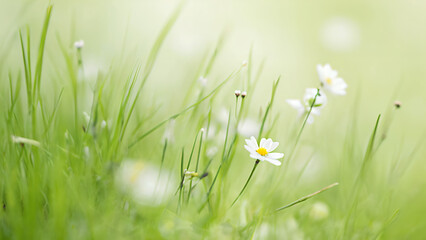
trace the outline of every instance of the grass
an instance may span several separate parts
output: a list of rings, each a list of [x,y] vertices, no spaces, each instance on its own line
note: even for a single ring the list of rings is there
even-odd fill
[[[291,112],[286,112],[287,105],[282,100],[282,89],[289,86],[289,80],[284,77],[266,80],[263,76],[265,61],[256,62],[252,48],[247,51],[248,64],[234,64],[232,73],[223,73],[217,63],[226,39],[226,34],[220,37],[215,47],[185,71],[196,77],[179,79],[170,74],[170,81],[180,81],[183,86],[170,95],[149,96],[158,78],[155,72],[169,69],[158,59],[167,58],[167,40],[182,11],[183,3],[174,10],[153,42],[146,56],[130,64],[126,61],[113,64],[90,81],[85,60],[85,48],[75,49],[72,42],[63,41],[63,31],[52,32],[50,25],[55,22],[55,9],[51,4],[47,8],[39,37],[29,26],[19,29],[13,50],[0,52],[0,56],[12,55],[20,61],[0,66],[1,101],[0,204],[0,239],[270,239],[414,239],[424,237],[423,222],[419,222],[412,211],[413,206],[421,208],[425,196],[420,196],[410,205],[408,186],[397,182],[410,178],[411,165],[423,142],[411,139],[414,144],[398,145],[391,133],[400,109],[390,108],[383,116],[379,114],[372,130],[359,124],[355,117],[340,116],[337,124],[327,124],[327,120],[342,115],[332,102],[341,101],[350,106],[352,98],[339,96],[331,99],[326,111],[311,124],[306,124],[319,94],[319,89],[303,118],[299,119]],[[276,152],[285,152],[281,167],[250,158],[243,146],[246,133],[241,128],[246,119],[253,119],[257,124],[254,135],[258,138],[271,138],[281,143]],[[234,89],[246,91],[247,97],[234,96]],[[209,79],[207,86],[198,83],[199,75]],[[34,39],[39,39],[39,48],[34,51]],[[262,91],[264,85],[272,86],[272,91]],[[32,56],[37,56],[34,67]]]

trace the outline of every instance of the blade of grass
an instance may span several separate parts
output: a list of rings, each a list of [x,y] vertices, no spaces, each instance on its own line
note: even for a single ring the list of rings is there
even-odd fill
[[[305,196],[291,203],[277,209],[274,211],[277,212],[286,209],[300,203],[305,201],[325,191],[338,185],[338,183],[334,183],[321,189],[315,192]]]
[[[39,47],[37,60],[34,79],[33,94],[33,96],[39,98],[40,92],[41,79],[43,60],[44,53],[45,49],[45,45],[50,19],[53,6],[49,5],[47,8],[41,36]]]
[[[267,118],[270,111],[272,107],[272,105],[274,101],[275,95],[277,88],[278,85],[281,77],[278,77],[278,78],[273,84],[271,96],[270,102],[269,102],[263,118],[260,129],[259,128],[258,138],[259,140],[262,136],[262,135],[266,121]]]
[[[203,134],[204,132],[202,128],[201,133],[200,140],[198,149],[198,153],[197,157],[196,166],[194,172],[198,174],[199,161],[200,157],[201,150],[203,139]],[[193,179],[191,178],[189,186],[189,188],[187,200],[189,203],[190,196],[192,189],[192,181]],[[188,170],[190,164],[188,162]],[[194,144],[195,146],[195,141]],[[192,156],[192,153],[191,154]]]

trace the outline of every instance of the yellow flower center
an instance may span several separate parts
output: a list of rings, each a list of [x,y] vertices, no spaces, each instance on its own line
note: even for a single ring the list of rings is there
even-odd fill
[[[326,78],[326,82],[329,84],[332,84],[332,79],[330,78]]]
[[[260,148],[256,151],[256,152],[263,156],[267,155],[268,153],[266,149],[262,147]]]

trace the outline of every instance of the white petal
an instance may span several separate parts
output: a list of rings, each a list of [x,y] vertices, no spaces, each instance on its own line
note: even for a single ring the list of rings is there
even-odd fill
[[[268,152],[272,152],[273,151],[279,146],[279,142],[273,142],[269,148],[270,149],[267,149]]]
[[[260,148],[265,148],[266,150],[265,146],[266,142],[266,139],[264,138],[262,138],[259,145]]]
[[[245,139],[245,141],[249,147],[255,150],[258,149],[258,146],[255,138],[253,137],[249,138],[251,139]]]
[[[320,91],[320,95],[318,97],[317,95],[316,102],[314,103],[319,104],[323,105],[320,107],[323,107],[327,102],[327,98],[325,94],[325,93],[322,92],[324,91]]]
[[[254,159],[258,159],[259,160],[264,161],[264,159],[260,159],[263,157],[259,154],[257,153],[255,154],[250,154],[250,157]]]
[[[265,142],[263,147],[267,150],[268,153],[270,151],[267,149],[269,149],[273,142],[271,138],[268,138]]]
[[[280,159],[284,157],[284,154],[282,153],[269,153],[267,156],[267,158],[276,159]]]
[[[347,85],[343,79],[341,78],[337,78],[333,81],[335,81],[335,85],[336,85],[342,88],[346,88],[347,86]]]
[[[279,166],[281,165],[281,162],[280,161],[275,159],[265,158],[264,160],[269,162],[274,165]]]
[[[257,141],[255,137],[253,136],[251,136],[250,139],[253,144],[253,146],[257,146],[254,148],[258,149],[259,147],[259,145],[257,145]]]
[[[307,123],[310,124],[312,124],[314,121],[314,119],[312,115],[309,115],[308,120],[307,118]]]
[[[318,64],[317,67],[317,71],[320,81],[323,82],[324,80],[324,74],[325,72],[323,67],[321,66],[323,65]]]
[[[304,111],[304,107],[301,101],[296,99],[287,99],[286,101],[290,106],[299,111]]]
[[[252,154],[256,153],[256,149],[254,149],[247,145],[244,145],[245,149],[251,153]]]
[[[320,108],[312,108],[311,113],[312,114],[316,115],[320,115]]]
[[[313,99],[317,93],[318,91],[317,89],[313,88],[308,88],[304,90],[306,91],[305,92],[304,99]]]

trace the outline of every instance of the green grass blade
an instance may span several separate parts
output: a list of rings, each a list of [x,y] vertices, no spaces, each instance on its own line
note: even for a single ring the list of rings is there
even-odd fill
[[[315,192],[305,196],[291,203],[277,209],[274,211],[277,212],[286,209],[300,203],[305,201],[325,191],[338,185],[340,183],[334,183],[321,189]]]

